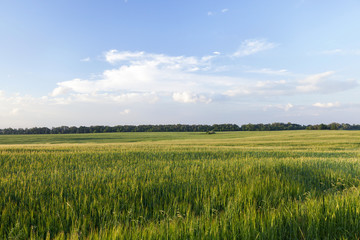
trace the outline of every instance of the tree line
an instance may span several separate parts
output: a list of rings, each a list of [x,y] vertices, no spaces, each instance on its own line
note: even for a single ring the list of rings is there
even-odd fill
[[[28,134],[66,134],[89,133],[123,132],[193,132],[226,131],[272,131],[295,130],[360,130],[360,125],[353,124],[353,125],[342,123],[319,124],[315,125],[304,125],[289,123],[253,124],[250,123],[239,126],[235,124],[224,124],[202,125],[171,124],[165,125],[128,125],[106,126],[89,126],[91,127],[82,126],[78,127],[74,126],[69,127],[69,126],[54,127],[50,128],[46,127],[22,128],[10,128],[0,129],[0,134],[3,135]]]

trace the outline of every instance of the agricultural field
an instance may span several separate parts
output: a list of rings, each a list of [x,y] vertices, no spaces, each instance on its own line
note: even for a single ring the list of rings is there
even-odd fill
[[[226,132],[209,135],[202,133],[115,133],[66,135],[0,136],[0,239],[360,239],[360,131],[283,131],[279,132]]]

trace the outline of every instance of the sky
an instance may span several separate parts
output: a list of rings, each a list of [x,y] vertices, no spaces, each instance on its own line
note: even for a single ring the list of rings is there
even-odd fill
[[[1,0],[0,5],[0,128],[8,128],[108,125],[169,124],[201,124],[232,123],[236,124],[286,122],[305,124],[329,123],[333,122],[360,124],[360,23],[360,2],[356,0],[220,0],[101,0],[58,0],[52,1],[30,0]]]

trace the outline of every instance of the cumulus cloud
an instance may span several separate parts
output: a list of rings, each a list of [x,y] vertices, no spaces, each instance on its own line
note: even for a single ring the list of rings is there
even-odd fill
[[[58,86],[60,87],[56,87],[50,94],[50,96],[55,97],[61,95],[63,95],[69,92],[70,90],[71,92],[71,89],[64,86]]]
[[[119,52],[117,50],[113,49],[105,53],[106,62],[113,63],[120,61],[125,61],[129,60],[138,59],[144,56],[145,53],[141,51],[142,52],[131,52],[127,51]]]
[[[66,122],[61,122],[57,119],[69,119],[69,125],[75,119],[83,119],[85,115],[90,119],[97,119],[99,124],[106,124],[110,120],[115,124],[120,124],[124,122],[115,122],[121,119],[130,119],[128,123],[134,124],[135,120],[146,116],[142,113],[146,111],[151,114],[152,109],[169,109],[172,103],[181,103],[171,106],[175,109],[185,107],[192,109],[191,115],[196,114],[203,109],[208,109],[208,114],[214,106],[216,111],[220,111],[218,103],[228,109],[242,105],[247,105],[246,109],[270,109],[288,115],[294,115],[302,109],[293,103],[277,104],[282,97],[281,102],[291,102],[294,95],[315,94],[326,94],[339,92],[356,87],[358,82],[351,80],[344,80],[333,71],[329,71],[310,75],[301,78],[294,74],[274,74],[258,79],[229,76],[224,73],[213,73],[213,60],[217,58],[216,54],[202,57],[169,56],[165,55],[134,52],[119,52],[113,50],[105,54],[112,55],[108,60],[111,67],[93,79],[83,79],[77,78],[67,81],[59,82],[47,96],[38,97],[16,94],[8,95],[0,90],[0,116],[16,123],[16,119],[27,119],[39,123],[45,118],[57,125],[66,125]],[[317,102],[308,106],[306,111],[318,111],[317,107],[329,110],[334,107],[345,107],[337,102],[323,103]],[[265,68],[264,72],[277,71]],[[270,99],[274,104],[266,105]],[[138,123],[146,123],[146,118]],[[153,119],[160,119],[152,115]]]
[[[79,79],[77,78],[69,81],[59,82],[57,87],[50,93],[50,97],[55,97],[59,99],[64,99],[60,96],[70,95],[70,99],[75,100],[81,100],[89,102],[92,99],[97,99],[101,97],[104,99],[128,99],[128,97],[141,99],[145,96],[160,95],[165,96],[172,95],[173,92],[183,93],[172,98],[173,100],[187,103],[192,102],[209,102],[209,99],[200,94],[203,91],[211,91],[210,88],[221,86],[227,83],[226,78],[210,76],[205,74],[211,67],[211,61],[218,54],[209,55],[201,57],[171,56],[160,54],[153,54],[142,52],[120,52],[116,50],[111,50],[105,53],[106,61],[114,65],[120,65],[112,69],[105,70],[99,79],[95,80]],[[189,89],[194,95],[188,95]]]
[[[259,52],[260,52],[275,48],[277,45],[277,44],[270,42],[264,39],[249,39],[242,42],[238,50],[234,53],[233,54],[234,57],[242,57],[255,54]]]
[[[125,66],[140,66],[157,67],[164,70],[182,70],[190,72],[201,70],[206,70],[209,65],[211,60],[216,57],[217,54],[209,55],[204,56],[200,58],[192,56],[188,57],[184,56],[170,56],[162,54],[154,54],[142,52],[134,52],[124,51],[120,52],[116,50],[111,50],[105,53],[106,61],[112,64],[116,64],[117,63],[122,64],[125,62]]]
[[[263,68],[245,71],[270,75],[273,79],[258,79],[245,78],[218,73],[214,74],[218,66],[214,63],[219,58],[225,58],[230,56],[221,55],[217,52],[202,57],[188,56],[171,56],[163,54],[148,53],[143,51],[123,51],[111,50],[104,53],[106,61],[112,65],[95,79],[81,79],[77,78],[67,81],[59,82],[49,95],[48,101],[54,104],[69,104],[74,102],[130,104],[143,102],[150,103],[156,103],[164,101],[171,101],[185,103],[205,104],[220,100],[233,99],[238,99],[246,97],[259,98],[278,96],[292,96],[298,94],[320,93],[324,94],[342,91],[358,85],[354,80],[339,80],[334,71],[312,74],[299,80],[297,75],[291,74],[285,69],[275,70],[268,68]],[[253,42],[245,41],[247,46],[252,46],[253,50],[243,48],[243,54],[252,54],[265,49],[269,49],[273,44],[262,41]],[[285,109],[291,109],[290,105]]]
[[[285,69],[275,70],[270,68],[244,69],[245,76],[250,72],[259,74],[247,79],[243,74],[232,75],[216,70],[222,66],[226,66],[227,61],[235,62],[239,60],[228,54],[221,54],[217,52],[203,56],[171,56],[163,54],[148,53],[143,51],[125,51],[111,50],[104,53],[104,57],[109,67],[96,77],[86,78],[75,78],[71,80],[58,82],[47,96],[35,97],[28,95],[15,94],[9,95],[0,90],[0,119],[10,119],[15,125],[18,120],[21,127],[27,124],[16,119],[24,119],[29,121],[28,126],[33,122],[40,123],[46,119],[57,125],[66,125],[65,119],[69,119],[69,125],[73,124],[74,119],[95,119],[101,124],[113,123],[122,124],[119,120],[128,119],[133,124],[138,119],[147,116],[144,111],[151,115],[153,109],[158,109],[159,114],[172,108],[185,108],[192,111],[189,115],[197,114],[202,111],[209,114],[214,106],[218,112],[226,108],[231,109],[246,105],[243,109],[265,109],[270,109],[285,115],[291,115],[300,109],[297,105],[290,103],[295,95],[336,93],[357,87],[358,83],[354,80],[344,80],[333,71],[312,74],[307,76],[294,74]],[[245,41],[240,56],[250,55],[270,48],[274,46],[266,42],[255,42]],[[317,102],[308,106],[307,111],[319,112],[319,108],[329,109],[341,106],[338,102],[321,103]],[[146,123],[147,117],[142,121],[138,123]],[[272,105],[267,105],[271,99]],[[198,119],[204,119],[202,114]],[[152,120],[159,118],[152,116]],[[220,61],[223,65],[219,66]]]
[[[9,118],[15,118],[20,116],[23,112],[28,111],[28,109],[37,109],[37,105],[38,106],[49,103],[47,102],[49,101],[45,98],[38,98],[28,95],[22,95],[18,93],[9,95],[2,91],[0,91],[0,117]]]

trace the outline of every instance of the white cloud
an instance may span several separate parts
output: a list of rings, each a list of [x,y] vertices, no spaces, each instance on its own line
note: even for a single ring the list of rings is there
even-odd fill
[[[245,72],[254,73],[262,74],[273,75],[285,75],[289,74],[289,71],[285,69],[275,70],[268,68],[263,68],[261,69],[256,69],[248,70]]]
[[[129,114],[130,113],[130,109],[125,109],[121,112],[120,113],[120,114],[125,115]]]
[[[321,52],[322,54],[331,55],[336,54],[340,54],[344,53],[344,50],[340,49],[334,49],[330,50],[326,50]]]
[[[356,81],[350,81],[338,80],[333,71],[310,75],[298,81],[298,75],[290,74],[286,69],[274,70],[266,68],[249,71],[269,75],[274,79],[249,79],[238,77],[233,77],[222,74],[216,73],[216,59],[219,54],[215,53],[201,57],[189,56],[170,56],[162,54],[155,54],[137,51],[135,52],[111,50],[105,53],[106,62],[111,63],[113,67],[105,71],[96,78],[90,80],[76,78],[72,80],[57,83],[57,87],[50,93],[47,101],[53,104],[68,105],[72,103],[112,103],[121,105],[140,103],[158,103],[171,101],[185,103],[206,103],[232,100],[237,101],[248,98],[257,99],[278,96],[292,96],[298,94],[339,92],[358,85]],[[283,109],[291,109],[290,105]]]
[[[360,49],[342,49],[338,48],[338,49],[325,50],[319,53],[326,55],[356,55],[354,56],[360,55]]]
[[[119,52],[118,51],[113,49],[105,53],[106,62],[113,63],[120,61],[125,61],[130,60],[137,59],[144,56],[145,53],[143,52],[131,52],[127,51]]]
[[[237,87],[233,89],[227,90],[228,91],[224,92],[224,95],[231,97],[239,96],[248,95],[252,94],[252,91],[246,88],[248,87],[245,86],[243,87]]]
[[[258,81],[247,79],[249,80],[244,79],[240,80],[233,79],[231,88],[229,84],[229,89],[223,92],[224,95],[231,97],[241,96],[243,97],[247,95],[250,96],[266,97],[277,96],[292,96],[306,94],[328,94],[340,92],[356,88],[358,85],[357,81],[353,80],[341,80],[333,71],[310,75],[297,81],[298,75],[288,74],[286,79],[272,80],[262,80]]]
[[[299,81],[298,80],[298,84],[295,89],[299,92],[304,93],[331,93],[343,91],[354,88],[358,86],[358,82],[355,80],[338,80],[335,76],[335,72],[333,71],[329,71],[321,73],[312,75],[311,75]]]
[[[89,62],[91,60],[90,57],[86,57],[88,58],[84,58],[79,61],[85,62]]]
[[[54,89],[50,95],[54,97],[66,94],[72,91],[78,93],[93,93],[99,90],[97,86],[96,87],[96,82],[93,82],[88,80],[84,80],[76,78],[76,79],[71,80],[58,83],[58,87]]]
[[[231,97],[242,96],[262,97],[277,96],[283,96],[288,95],[294,93],[294,86],[289,81],[283,80],[266,80],[264,81],[250,81],[239,83],[235,85],[231,89],[224,92],[224,95]]]
[[[285,80],[274,81],[270,81],[268,80],[266,81],[259,81],[256,83],[256,87],[262,88],[266,88],[273,87],[279,85],[283,85],[287,83]]]
[[[48,100],[49,104],[53,104],[68,105],[74,103],[90,103],[109,104],[113,103],[118,104],[122,104],[147,103],[152,104],[157,102],[159,100],[159,96],[155,93],[124,93],[122,94],[118,93],[75,93],[65,97],[56,97]]]
[[[239,48],[233,55],[235,57],[242,57],[255,54],[259,52],[268,50],[276,47],[278,45],[277,44],[270,42],[269,42],[264,39],[249,39],[242,42]]]
[[[63,95],[71,91],[71,89],[64,86],[60,86],[56,88],[51,92],[53,93],[50,93],[50,96],[55,97],[61,95]]]
[[[296,87],[297,90],[301,92],[311,92],[316,91],[320,89],[320,87],[319,82],[320,84],[323,80],[323,79],[328,77],[334,74],[334,72],[333,71],[329,71],[323,73],[312,75],[304,79],[299,81],[299,83],[300,85]]]
[[[322,108],[328,108],[339,107],[340,105],[340,103],[338,102],[334,102],[322,103],[318,102],[314,104],[311,106]]]
[[[275,109],[273,108],[277,109],[282,110],[286,112],[295,107],[294,106],[294,105],[290,103],[286,104],[282,104],[270,105],[266,105],[268,106],[264,107],[264,111],[266,111],[270,109]]]
[[[289,103],[285,105],[283,109],[286,111],[287,111],[294,107],[291,103]]]
[[[214,58],[216,54],[204,56],[200,58],[195,57],[177,56],[169,56],[162,54],[153,54],[142,52],[131,52],[127,51],[119,52],[116,50],[111,50],[105,53],[106,61],[112,64],[118,63],[122,63],[127,62],[127,65],[122,66],[140,66],[157,67],[161,69],[180,70],[190,71],[205,70],[210,63],[210,60]]]
[[[209,103],[213,100],[203,95],[199,95],[188,92],[176,92],[174,93],[173,93],[172,97],[174,101],[184,103],[195,103],[200,102],[205,103]]]
[[[184,94],[183,98],[175,97],[178,101],[189,102],[193,101],[198,102],[208,102],[208,99],[205,100],[200,93],[214,87],[226,84],[226,77],[217,77],[201,74],[208,71],[211,67],[211,61],[217,55],[210,55],[202,57],[169,56],[161,54],[151,54],[143,52],[119,52],[115,50],[111,50],[105,54],[107,61],[112,64],[121,64],[118,68],[105,70],[98,80],[74,79],[69,81],[59,82],[56,87],[49,96],[61,99],[61,103],[67,102],[60,96],[71,95],[70,100],[77,101],[82,100],[89,103],[91,99],[95,100],[100,97],[104,99],[106,93],[106,99],[126,99],[130,96],[141,99],[145,96],[152,95],[170,96],[174,92],[187,92],[190,90],[197,96],[186,99]]]
[[[119,57],[115,53],[124,54],[116,51],[112,53],[111,67],[94,79],[75,79],[58,83],[49,95],[37,98],[27,95],[16,94],[8,95],[0,90],[0,125],[7,128],[6,122],[16,126],[39,126],[43,125],[50,126],[70,125],[79,124],[85,125],[100,124],[128,124],[147,123],[151,121],[155,124],[167,122],[171,119],[176,122],[183,122],[186,117],[180,116],[175,116],[178,110],[183,108],[191,117],[186,120],[192,122],[194,116],[198,116],[199,124],[208,119],[202,113],[220,112],[229,110],[227,115],[220,119],[224,121],[237,121],[225,118],[233,115],[234,111],[246,114],[250,110],[256,112],[264,108],[286,116],[302,116],[301,106],[291,103],[294,96],[312,93],[322,94],[335,93],[356,87],[357,81],[344,80],[331,71],[310,75],[299,80],[299,76],[294,74],[266,76],[258,79],[249,79],[238,77],[234,77],[212,72],[215,55],[200,57],[170,56],[159,54],[135,54],[130,51],[125,60],[114,60],[125,58]],[[339,102],[321,103],[317,102],[304,108],[307,113],[317,113],[320,107],[330,112],[332,107],[340,106]],[[353,104],[347,108],[360,112],[360,107]],[[272,119],[273,115],[269,110],[266,114]],[[262,72],[270,72],[276,70],[266,69]],[[159,110],[155,115],[154,109]],[[266,105],[271,101],[273,105]],[[278,101],[290,103],[283,104]],[[171,105],[175,103],[183,104]]]
[[[10,115],[17,115],[19,113],[20,109],[18,108],[14,108],[10,111]]]
[[[46,99],[42,98],[36,98],[32,96],[28,95],[15,94],[9,95],[2,91],[0,91],[0,117],[9,118],[14,118],[18,117],[25,111],[29,111],[29,109],[36,109],[36,107],[34,106],[39,106],[48,102]]]
[[[213,16],[218,14],[219,13],[224,14],[230,10],[228,8],[224,8],[218,11],[208,11],[207,14],[209,16]]]

